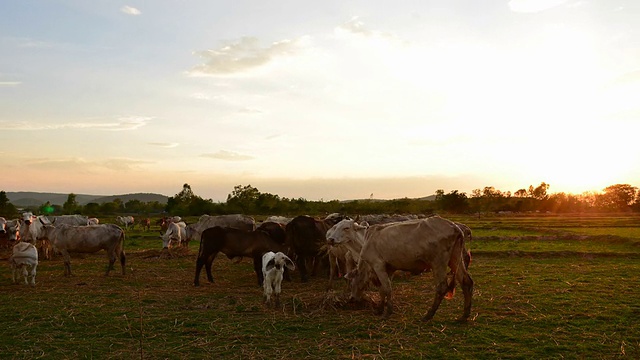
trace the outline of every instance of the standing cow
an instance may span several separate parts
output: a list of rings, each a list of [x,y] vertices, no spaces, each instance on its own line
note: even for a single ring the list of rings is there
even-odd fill
[[[252,231],[256,229],[256,223],[254,218],[243,214],[229,214],[227,215],[217,215],[219,216],[202,215],[199,219],[197,223],[187,225],[188,231],[190,235],[189,240],[195,240],[199,241],[204,230],[217,226]]]
[[[135,224],[135,218],[132,216],[117,216],[116,218],[116,222],[124,227],[125,230],[129,230],[130,228],[132,229]]]
[[[321,262],[326,259],[326,253],[322,251],[326,240],[326,232],[335,224],[346,217],[332,214],[323,220],[304,215],[298,216],[291,220],[286,226],[286,240],[287,244],[296,255],[296,264],[299,269],[302,282],[306,282],[310,279],[307,270],[307,262],[311,262],[313,265],[312,275],[315,275],[319,270],[321,266]],[[329,264],[325,261],[325,266]]]
[[[262,255],[270,251],[276,252],[285,251],[284,246],[273,240],[266,232],[259,230],[250,231],[232,228],[225,228],[218,226],[207,229],[203,231],[198,254],[194,283],[195,286],[199,286],[199,279],[202,268],[204,265],[209,283],[214,281],[211,270],[213,262],[219,252],[223,253],[230,259],[245,257],[253,258],[254,270],[258,279],[258,285],[263,286],[262,259]]]
[[[464,296],[464,310],[460,320],[465,320],[470,316],[473,287],[473,281],[464,263],[464,234],[456,224],[440,217],[436,216],[426,219],[372,226],[367,229],[357,268],[346,276],[353,281],[351,297],[355,300],[361,299],[364,290],[370,282],[380,287],[381,300],[377,312],[387,317],[392,314],[391,289],[391,276],[397,269],[418,273],[432,269],[435,285],[435,296],[432,306],[422,320],[427,321],[433,318],[443,298],[452,296],[457,283],[461,284]],[[452,278],[448,282],[447,267],[451,268]]]
[[[108,255],[109,263],[105,276],[114,268],[114,263],[118,257],[120,260],[123,276],[125,274],[126,256],[124,250],[125,233],[120,227],[114,224],[106,224],[102,225],[78,226],[62,225],[58,227],[50,225],[44,226],[43,236],[50,240],[55,251],[60,252],[64,258],[65,272],[65,276],[71,276],[70,253],[94,253],[104,249]]]

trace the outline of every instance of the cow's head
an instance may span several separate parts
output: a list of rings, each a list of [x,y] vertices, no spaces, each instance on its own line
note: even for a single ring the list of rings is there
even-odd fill
[[[372,283],[377,286],[380,286],[380,282],[375,273],[371,268],[369,264],[365,261],[360,261],[356,269],[352,270],[343,276],[350,281],[351,294],[350,299],[354,301],[361,301],[363,293],[368,287],[370,283]]]
[[[273,256],[267,263],[264,268],[268,271],[274,268],[277,270],[284,270],[285,267],[291,271],[295,271],[295,265],[291,259],[288,256],[281,252],[276,252]]]
[[[327,243],[330,245],[337,245],[344,244],[350,242],[362,242],[364,238],[364,234],[367,227],[359,224],[354,220],[346,219],[339,222],[333,226],[327,231],[326,236]]]

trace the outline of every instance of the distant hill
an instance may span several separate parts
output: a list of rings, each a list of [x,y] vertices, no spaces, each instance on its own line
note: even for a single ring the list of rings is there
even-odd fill
[[[55,193],[27,192],[6,192],[7,197],[14,206],[19,207],[40,206],[48,201],[53,205],[58,205],[62,206],[67,200],[69,194]],[[161,203],[167,203],[168,196],[150,193],[132,193],[134,194],[111,195],[107,196],[103,195],[76,194],[76,201],[81,205],[85,205],[92,202],[100,204],[107,202],[111,202],[117,198],[121,200],[125,203],[131,200],[138,200],[142,202],[150,202],[157,201]]]

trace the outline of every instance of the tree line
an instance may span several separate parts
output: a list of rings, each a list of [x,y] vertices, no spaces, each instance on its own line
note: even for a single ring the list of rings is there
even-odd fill
[[[215,202],[210,199],[204,199],[193,192],[189,184],[184,184],[182,190],[173,196],[164,204],[157,201],[147,202],[136,200],[122,201],[116,198],[113,202],[79,204],[74,193],[69,194],[66,202],[60,206],[48,202],[36,207],[20,209],[11,204],[4,191],[0,191],[0,216],[7,218],[18,218],[20,211],[31,211],[37,214],[48,215],[79,214],[90,216],[104,216],[124,214],[147,216],[166,214],[185,216],[198,216],[204,214],[216,215],[238,213],[257,215],[272,215],[325,214],[337,212],[349,214],[372,214],[395,213],[429,214],[437,212],[454,213],[537,212],[566,213],[632,212],[640,212],[640,193],[637,187],[627,184],[619,184],[608,186],[601,192],[588,192],[578,195],[563,193],[549,193],[550,184],[543,182],[539,185],[521,189],[514,193],[501,191],[489,186],[482,189],[475,189],[469,194],[456,190],[446,193],[441,189],[436,191],[434,200],[404,198],[391,200],[375,200],[371,199],[347,201],[310,201],[303,198],[288,198],[273,194],[261,192],[251,185],[236,185],[225,202]]]

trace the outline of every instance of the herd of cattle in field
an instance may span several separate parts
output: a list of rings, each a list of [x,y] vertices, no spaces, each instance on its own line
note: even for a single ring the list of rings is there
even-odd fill
[[[336,213],[321,219],[303,215],[292,218],[270,217],[258,224],[252,217],[240,214],[214,216],[202,215],[196,223],[187,225],[180,217],[165,217],[159,220],[163,249],[187,246],[192,239],[200,242],[196,263],[194,285],[199,286],[200,274],[204,266],[208,281],[213,283],[212,264],[218,253],[222,253],[230,259],[252,258],[258,285],[263,287],[265,303],[279,305],[283,279],[291,280],[291,272],[296,270],[304,283],[327,267],[329,271],[329,288],[340,273],[347,279],[351,300],[360,301],[364,290],[371,284],[379,287],[380,301],[375,311],[387,317],[392,313],[391,280],[396,269],[414,274],[432,271],[435,284],[435,296],[430,309],[423,319],[428,320],[433,317],[443,299],[452,297],[457,284],[462,287],[464,298],[464,309],[460,320],[466,320],[470,315],[474,282],[468,272],[470,255],[465,243],[471,240],[471,231],[467,226],[439,217],[368,215],[351,218]],[[0,235],[13,246],[10,260],[14,284],[22,277],[25,284],[35,285],[35,276],[39,258],[49,259],[52,251],[63,256],[66,276],[71,275],[70,253],[92,253],[105,249],[109,260],[106,275],[114,268],[115,261],[119,259],[124,276],[127,256],[124,251],[125,233],[134,223],[134,217],[118,217],[115,224],[100,224],[97,219],[80,215],[36,216],[27,211],[22,218],[8,221],[0,217]],[[150,229],[150,219],[145,219],[139,223],[146,229]]]

